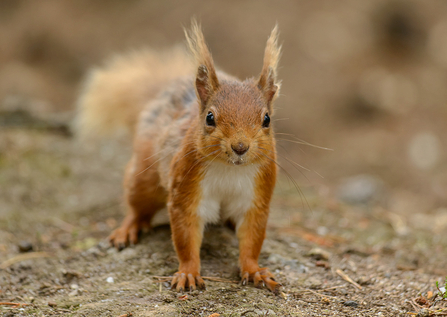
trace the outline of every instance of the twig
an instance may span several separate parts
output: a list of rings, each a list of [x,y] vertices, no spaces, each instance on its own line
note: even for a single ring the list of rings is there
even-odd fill
[[[53,222],[56,226],[64,231],[69,232],[67,233],[72,233],[75,228],[76,227],[67,222],[63,221],[63,220],[56,217],[53,217]]]
[[[0,265],[0,269],[5,269],[10,266],[16,263],[31,259],[46,257],[50,257],[53,256],[46,252],[34,252],[30,253],[27,253],[18,255],[5,261]]]
[[[337,268],[336,273],[339,275],[346,281],[350,283],[356,287],[357,288],[361,290],[362,288],[359,284],[354,281],[345,273],[342,270],[338,269]]]
[[[7,302],[0,302],[0,305],[3,305],[12,306],[12,308],[15,308],[30,305],[28,304],[21,303]]]
[[[340,288],[346,286],[344,285],[337,285],[339,286],[335,286],[326,288],[318,289],[318,291],[324,291]]]
[[[419,307],[419,309],[425,308],[425,307],[418,304],[415,300],[416,299],[411,299],[411,302],[418,307]]]
[[[418,307],[414,305],[415,304],[411,301],[408,301],[411,305],[415,311],[418,311]],[[408,314],[417,315],[417,313],[409,313],[411,312],[407,313]]]

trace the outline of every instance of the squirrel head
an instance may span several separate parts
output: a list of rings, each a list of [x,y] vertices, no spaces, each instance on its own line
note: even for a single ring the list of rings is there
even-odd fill
[[[275,142],[270,118],[273,114],[273,102],[279,93],[280,84],[276,77],[277,67],[280,55],[280,46],[278,46],[278,30],[276,25],[267,42],[261,74],[257,79],[251,78],[241,82],[226,75],[219,80],[217,75],[212,57],[204,39],[203,33],[197,23],[193,20],[191,31],[185,32],[188,43],[197,63],[197,71],[195,84],[199,107],[199,134],[198,151],[203,155],[233,165],[243,165],[267,162],[274,160]]]

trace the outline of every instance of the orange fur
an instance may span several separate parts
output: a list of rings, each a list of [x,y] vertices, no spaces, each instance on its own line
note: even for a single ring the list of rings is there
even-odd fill
[[[133,156],[126,170],[124,186],[128,213],[121,226],[109,238],[117,248],[123,248],[129,243],[136,243],[138,231],[150,224],[154,215],[166,205],[169,213],[173,240],[179,261],[179,270],[174,276],[172,284],[179,291],[189,288],[205,287],[200,275],[200,248],[206,223],[213,222],[218,218],[234,223],[240,243],[240,264],[243,283],[253,281],[257,287],[264,283],[270,290],[277,292],[279,285],[267,269],[258,267],[258,259],[264,240],[270,202],[276,180],[276,158],[275,141],[269,117],[273,113],[272,104],[278,93],[279,87],[276,77],[280,48],[277,43],[277,28],[275,27],[267,43],[262,71],[258,79],[251,78],[241,81],[222,72],[217,72],[199,26],[194,21],[191,30],[185,32],[194,61],[182,67],[178,73],[169,66],[163,71],[164,63],[157,63],[157,72],[164,75],[159,78],[148,68],[146,75],[131,76],[123,81],[132,80],[135,87],[129,90],[130,94],[147,89],[146,93],[135,96],[123,97],[125,90],[97,90],[98,86],[105,87],[113,81],[109,76],[116,78],[133,72],[122,71],[118,68],[97,72],[104,75],[86,88],[80,104],[82,123],[90,127],[105,105],[99,101],[97,108],[86,110],[100,100],[114,100],[116,92],[119,96],[115,115],[116,126],[128,125],[135,131]],[[98,120],[100,129],[110,129],[112,118]],[[127,109],[127,101],[134,101],[144,95],[147,101],[132,104],[133,109]],[[141,106],[138,124],[133,127],[134,115]],[[137,64],[133,61],[128,64],[130,68]],[[182,70],[191,70],[185,77]],[[147,83],[155,83],[152,87],[146,87]],[[174,65],[178,65],[179,60],[178,55]],[[154,91],[161,91],[155,98]],[[147,81],[136,80],[146,77]]]

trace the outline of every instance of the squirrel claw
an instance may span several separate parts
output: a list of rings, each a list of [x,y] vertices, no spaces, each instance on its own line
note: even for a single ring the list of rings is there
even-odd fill
[[[171,289],[174,289],[174,287],[177,292],[184,292],[184,291],[187,286],[189,287],[189,291],[191,292],[197,289],[197,285],[200,289],[205,289],[205,284],[203,280],[198,274],[194,274],[190,273],[187,274],[183,272],[177,272],[176,274],[175,272],[173,279],[171,283]]]
[[[243,286],[247,285],[249,280],[249,273],[247,272],[246,271],[242,277],[242,281],[241,282]]]
[[[276,295],[279,294],[279,290],[282,285],[275,281],[273,274],[266,268],[259,268],[258,270],[252,273],[245,271],[242,276],[242,285],[247,285],[249,281],[253,281],[255,287],[260,288],[265,286]]]
[[[127,221],[125,220],[121,226],[113,231],[108,238],[110,244],[116,248],[120,251],[127,247],[129,244],[132,245],[136,244],[138,241],[138,234],[141,228],[141,226],[137,221],[133,219]]]

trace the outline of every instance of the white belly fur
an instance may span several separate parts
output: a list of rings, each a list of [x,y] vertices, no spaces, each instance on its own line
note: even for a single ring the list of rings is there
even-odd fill
[[[222,220],[230,219],[235,222],[237,229],[246,211],[253,206],[255,183],[255,179],[259,169],[259,165],[236,166],[232,166],[217,162],[213,162],[208,168],[201,183],[202,197],[198,207],[198,215],[203,219],[204,224],[211,223],[216,223]]]

